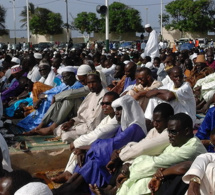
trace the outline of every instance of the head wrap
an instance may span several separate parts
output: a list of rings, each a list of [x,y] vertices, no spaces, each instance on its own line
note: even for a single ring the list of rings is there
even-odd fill
[[[146,28],[148,28],[152,26],[150,24],[146,24],[145,27]]]
[[[22,69],[21,65],[14,65],[16,66],[12,66],[11,69],[11,74],[14,74],[20,72]]]
[[[147,134],[147,130],[146,130],[144,113],[138,102],[128,95],[126,95],[119,98],[112,102],[112,106],[115,110],[118,107],[122,107],[121,126],[121,127],[123,131],[128,127],[133,124],[136,124],[140,126],[144,132],[146,134]]]
[[[20,64],[20,59],[16,57],[13,57],[11,60],[11,62],[13,62],[17,64]]]
[[[197,58],[197,53],[193,53],[193,55],[191,55],[190,59],[191,57],[191,61],[192,60],[196,58]]]
[[[71,72],[75,73],[76,71],[76,69],[72,66],[63,66],[65,67],[61,67],[56,71],[60,74],[62,74],[64,72]]]
[[[32,182],[25,185],[18,190],[16,191],[14,195],[53,195],[53,194],[47,185],[44,184],[40,182]]]

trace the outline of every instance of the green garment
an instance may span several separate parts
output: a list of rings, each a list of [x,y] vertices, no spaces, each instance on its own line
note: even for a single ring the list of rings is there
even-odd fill
[[[117,195],[137,195],[148,194],[151,192],[148,188],[148,184],[151,179],[156,172],[158,168],[167,168],[175,164],[177,164],[184,161],[193,160],[199,155],[207,152],[205,148],[199,139],[195,137],[193,137],[186,143],[183,146],[179,147],[174,147],[170,144],[163,152],[163,153],[158,156],[154,156],[142,155],[136,158],[133,162],[130,168],[130,178],[125,182],[124,182],[122,186],[118,192]]]

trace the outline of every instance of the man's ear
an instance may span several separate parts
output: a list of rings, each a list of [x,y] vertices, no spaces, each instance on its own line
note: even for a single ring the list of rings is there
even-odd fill
[[[185,135],[189,135],[191,133],[191,129],[187,127],[186,129],[185,127]]]

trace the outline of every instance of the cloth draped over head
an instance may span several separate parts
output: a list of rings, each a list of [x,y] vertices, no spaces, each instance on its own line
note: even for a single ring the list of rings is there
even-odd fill
[[[50,190],[48,186],[40,182],[32,182],[25,185],[18,190],[16,191],[14,195],[53,195],[52,191]]]
[[[14,65],[16,66],[12,66],[11,69],[11,74],[14,74],[20,72],[22,69],[21,65]]]
[[[64,72],[71,72],[75,73],[76,71],[76,69],[72,66],[67,66],[59,68],[57,72],[60,74],[62,74]]]
[[[122,107],[121,126],[121,127],[123,131],[129,126],[133,124],[138,124],[143,130],[146,136],[147,132],[145,122],[144,112],[143,111],[138,102],[132,97],[128,95],[126,95],[119,98],[112,102],[112,106],[115,110],[118,107]]]

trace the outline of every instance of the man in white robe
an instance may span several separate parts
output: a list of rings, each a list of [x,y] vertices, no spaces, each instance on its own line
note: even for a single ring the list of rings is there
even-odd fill
[[[174,83],[170,83],[165,86],[161,87],[158,89],[149,91],[146,95],[146,97],[151,98],[147,106],[145,113],[145,117],[150,120],[152,120],[152,114],[155,107],[162,102],[166,102],[170,104],[173,107],[175,114],[180,112],[188,114],[192,119],[193,120],[193,124],[195,124],[196,118],[196,104],[192,89],[189,84],[190,83],[184,82],[183,81],[183,73],[181,68],[176,66],[175,67],[171,69],[170,76],[170,77],[173,82]]]
[[[214,178],[215,170],[215,154],[213,153],[204,153],[206,154],[202,154],[197,157],[190,168],[187,172],[183,177],[183,181],[187,184],[189,184],[188,194],[193,194],[200,195],[198,194],[207,195],[214,195],[215,193],[215,176]]]
[[[152,59],[152,63],[154,58],[159,56],[159,49],[158,38],[155,30],[152,29],[150,24],[146,24],[145,27],[146,32],[150,33],[149,34],[149,37],[147,42],[146,45],[144,52],[145,57],[146,56],[150,56]]]
[[[114,92],[107,92],[104,96],[102,101],[101,103],[104,114],[107,115],[101,122],[94,130],[87,134],[82,135],[76,139],[70,144],[70,148],[73,152],[75,150],[74,149],[82,147],[91,145],[95,140],[100,139],[105,139],[113,137],[115,134],[119,125],[119,124],[115,117],[115,113],[113,107],[112,109],[111,104],[115,99],[119,98],[118,94]],[[78,161],[77,159],[77,155],[76,155],[72,152],[64,172],[58,176],[52,178],[53,181],[58,183],[59,182],[61,183],[65,181],[70,177],[71,177],[76,166]]]

